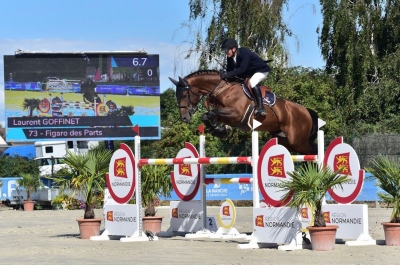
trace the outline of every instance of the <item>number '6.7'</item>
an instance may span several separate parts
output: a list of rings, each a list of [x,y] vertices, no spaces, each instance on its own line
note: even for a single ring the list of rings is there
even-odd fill
[[[133,61],[132,62],[133,66],[144,66],[146,62],[147,58],[133,58]]]

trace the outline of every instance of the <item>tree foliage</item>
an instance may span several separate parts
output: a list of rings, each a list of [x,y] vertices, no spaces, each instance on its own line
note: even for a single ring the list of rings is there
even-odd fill
[[[190,10],[189,21],[186,25],[191,31],[193,39],[192,42],[192,47],[187,56],[189,57],[194,53],[199,53],[199,69],[208,69],[222,63],[225,55],[221,53],[220,47],[224,39],[229,37],[237,39],[239,46],[247,47],[252,50],[264,58],[273,58],[281,65],[286,64],[288,60],[288,53],[284,45],[284,41],[286,37],[291,35],[292,33],[286,24],[283,19],[283,7],[288,4],[288,0],[261,1],[245,0],[190,0],[189,3]]]
[[[38,175],[39,173],[39,164],[36,160],[18,156],[19,155],[15,155],[13,156],[1,156],[0,159],[0,177],[17,177],[21,176],[21,173],[28,173],[34,175]]]
[[[319,42],[322,55],[326,62],[326,73],[334,77],[336,82],[334,89],[338,104],[339,114],[342,118],[344,124],[353,129],[350,133],[356,133],[355,129],[362,133],[374,131],[399,131],[397,114],[399,110],[399,101],[400,95],[399,87],[400,55],[398,50],[400,39],[400,29],[398,28],[400,0],[371,0],[357,1],[339,0],[335,1],[325,0],[320,0],[323,18],[323,25],[320,31]],[[385,128],[381,125],[390,125]]]
[[[382,190],[378,194],[379,198],[381,199],[393,208],[391,213],[390,222],[395,223],[400,223],[400,192],[399,194],[400,186],[400,158],[391,158],[381,155],[379,155],[371,161],[371,165],[369,168],[365,169],[372,174],[377,181],[376,185]]]

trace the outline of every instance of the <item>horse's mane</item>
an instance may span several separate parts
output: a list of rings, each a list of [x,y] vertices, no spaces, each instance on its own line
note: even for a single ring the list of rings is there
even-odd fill
[[[199,75],[206,74],[218,74],[219,76],[220,72],[221,71],[215,70],[199,70],[197,71],[192,73],[186,76],[185,79],[188,78]]]

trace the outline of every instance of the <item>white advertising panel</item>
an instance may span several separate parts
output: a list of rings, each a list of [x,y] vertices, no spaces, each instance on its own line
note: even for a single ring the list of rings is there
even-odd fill
[[[289,244],[294,238],[295,240],[297,234],[301,232],[301,227],[300,218],[298,212],[296,208],[282,207],[277,208],[273,207],[268,208],[253,208],[253,218],[255,234],[254,232],[253,236],[257,238],[257,243],[266,243]]]
[[[362,234],[368,234],[368,206],[360,204],[356,205],[350,205],[328,204],[322,206],[323,215],[327,225],[338,225],[339,227],[336,234],[336,238],[341,239],[356,239]]]
[[[123,236],[130,236],[134,234],[134,232],[138,231],[138,220],[137,205],[129,204],[123,205],[105,205],[105,228],[109,233],[110,235]]]
[[[196,232],[202,229],[203,225],[203,218],[204,218],[203,214],[202,203],[200,202],[171,201],[170,206],[170,226],[174,232]]]

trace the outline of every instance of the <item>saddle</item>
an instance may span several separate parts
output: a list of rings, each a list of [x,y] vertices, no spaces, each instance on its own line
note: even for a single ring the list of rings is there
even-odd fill
[[[263,99],[268,92],[272,92],[272,89],[270,87],[266,86],[260,85],[260,88],[262,97]],[[251,93],[252,96],[254,96],[252,92],[249,88],[251,87],[249,82],[250,80],[250,78],[247,78],[244,83],[247,87]]]
[[[267,86],[264,86],[260,85],[261,95],[263,99],[263,103],[272,107],[274,105],[276,101],[276,97],[271,88]],[[249,78],[247,78],[243,83],[239,83],[242,87],[244,93],[251,101],[255,101],[253,93],[249,87],[250,87],[249,82]],[[232,83],[226,82],[221,82],[218,87],[218,92],[213,96],[215,96],[232,86]],[[206,101],[204,103],[207,110],[214,107],[210,100],[210,97],[207,97]]]
[[[273,106],[274,105],[276,101],[276,97],[272,90],[269,86],[266,86],[260,85],[261,96],[263,100],[263,103],[269,105],[269,106]],[[254,95],[251,89],[250,90],[250,86],[249,82],[250,78],[247,78],[243,84],[242,85],[243,90],[245,94],[249,99],[254,101]]]

